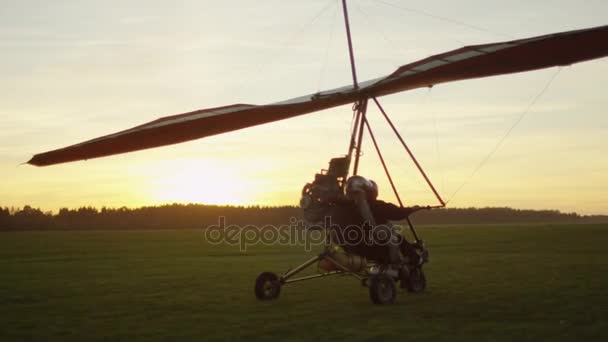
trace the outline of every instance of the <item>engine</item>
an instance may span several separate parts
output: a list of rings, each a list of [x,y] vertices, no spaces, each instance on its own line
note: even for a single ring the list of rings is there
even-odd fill
[[[316,174],[313,183],[308,183],[303,187],[300,205],[303,211],[305,221],[310,225],[317,225],[323,223],[325,217],[328,216],[330,209],[336,202],[344,197],[344,188],[350,165],[350,157],[331,158],[328,170],[323,169],[321,172]]]

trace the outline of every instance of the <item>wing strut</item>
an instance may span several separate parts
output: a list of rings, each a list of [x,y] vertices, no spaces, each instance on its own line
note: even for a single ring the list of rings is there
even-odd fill
[[[355,153],[355,158],[353,170],[353,175],[358,175],[359,162],[361,154],[361,149],[364,132],[364,124],[366,121],[366,116],[368,99],[360,101],[355,104],[355,109],[359,118],[358,127],[355,127],[354,133],[358,134],[357,135],[357,142],[355,146],[351,146],[351,148],[349,152],[349,156],[352,155],[353,149],[354,147]]]
[[[352,131],[348,154],[348,160],[351,161],[354,152],[354,158],[353,175],[357,175],[359,167],[359,163],[364,132],[366,126],[372,141],[393,191],[401,207],[403,207],[403,204],[381,152],[368,121],[366,117],[368,101],[368,96],[355,102],[353,109],[355,116],[355,121]],[[394,132],[402,144],[402,145],[433,192],[440,204],[432,208],[446,207],[446,204],[415,157],[396,128],[375,96],[371,97]],[[358,89],[357,73],[355,61],[348,12],[346,0],[342,0],[342,4],[350,61],[354,89]],[[408,218],[408,222],[417,241],[418,239],[416,233]]]
[[[433,192],[437,199],[441,205],[437,207],[445,207],[446,204],[427,175],[423,168],[421,166],[412,152],[407,145],[399,132],[392,122],[384,109],[381,105],[377,98],[373,97],[375,103],[392,129],[395,134],[410,157],[425,180]]]

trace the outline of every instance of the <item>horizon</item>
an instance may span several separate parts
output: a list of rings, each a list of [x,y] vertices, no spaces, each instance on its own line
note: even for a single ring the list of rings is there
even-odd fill
[[[92,2],[40,2],[35,6],[16,1],[0,14],[0,70],[5,77],[0,81],[0,129],[0,175],[5,181],[0,194],[5,202],[56,211],[83,203],[96,207],[135,207],[203,201],[211,205],[297,205],[302,186],[328,165],[329,159],[346,153],[352,112],[347,106],[168,147],[42,168],[16,166],[36,153],[62,147],[135,126],[163,116],[233,103],[265,104],[351,83],[344,31],[337,1],[321,0],[298,3],[270,0],[261,2],[215,3],[193,1],[175,4],[137,1],[114,6]],[[608,160],[602,156],[608,151],[605,90],[599,85],[608,83],[608,58],[566,67],[458,82],[382,97],[385,107],[442,195],[449,201],[448,207],[503,207],[574,212],[583,215],[608,215]],[[356,60],[361,81],[391,73],[397,66],[466,45],[515,39],[606,24],[607,2],[593,1],[582,6],[572,2],[491,4],[478,0],[467,0],[455,8],[443,2],[389,6],[382,0],[354,0],[350,10]],[[406,204],[435,204],[435,199],[386,128],[378,123],[378,113],[371,111],[369,116]],[[368,138],[363,144],[362,173],[380,183],[381,199],[395,202]],[[474,170],[508,129],[540,94],[529,112],[483,168],[475,174]]]
[[[45,214],[58,215],[60,211],[66,209],[71,211],[75,211],[81,209],[92,209],[99,212],[103,210],[118,210],[124,208],[131,211],[147,208],[156,208],[174,206],[188,206],[211,207],[220,208],[224,207],[229,208],[239,208],[252,209],[256,208],[265,209],[280,209],[285,208],[296,209],[300,209],[299,205],[285,204],[270,205],[252,204],[211,204],[188,202],[174,202],[170,202],[140,206],[98,206],[83,205],[71,207],[62,207],[57,210],[45,210],[45,208],[32,206],[27,204],[23,206],[9,206],[0,204],[0,209],[8,209],[11,214],[29,207],[35,210],[39,210]],[[433,208],[432,211],[439,210],[486,210],[503,209],[517,211],[552,212],[564,215],[577,215],[580,217],[599,217],[604,216],[608,217],[606,214],[585,214],[573,211],[571,212],[548,208],[540,209],[521,208],[509,207],[494,207],[487,206],[483,207],[453,207]]]

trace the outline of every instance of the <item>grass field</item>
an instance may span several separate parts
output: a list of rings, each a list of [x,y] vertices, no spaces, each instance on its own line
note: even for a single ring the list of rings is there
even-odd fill
[[[242,253],[233,247],[206,245],[201,231],[171,231],[25,232],[0,234],[0,340],[134,340],[273,339],[312,340],[344,339],[353,340],[387,339],[393,340],[466,341],[600,341],[608,332],[608,226],[593,225],[510,226],[422,228],[421,232],[431,252],[431,262],[426,268],[428,287],[426,294],[414,295],[399,291],[396,305],[378,307],[370,303],[367,290],[350,277],[330,278],[287,285],[276,302],[262,303],[254,299],[252,287],[255,277],[264,270],[279,272],[302,261],[310,254],[297,247],[259,246]]]

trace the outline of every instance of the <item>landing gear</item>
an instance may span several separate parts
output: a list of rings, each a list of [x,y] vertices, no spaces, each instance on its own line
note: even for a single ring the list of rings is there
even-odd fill
[[[369,280],[369,293],[371,301],[375,304],[382,305],[391,304],[395,302],[396,294],[396,288],[394,280],[389,276],[385,274],[378,274],[372,276]]]
[[[405,287],[409,292],[414,293],[419,293],[423,292],[426,288],[426,278],[424,273],[421,267],[414,267],[409,273],[406,278],[406,279],[401,278],[402,287]],[[405,281],[405,285],[403,282]]]
[[[264,301],[268,301],[273,300],[279,297],[281,288],[281,283],[278,276],[276,274],[269,272],[262,272],[257,278],[255,282],[255,294],[258,299]]]

